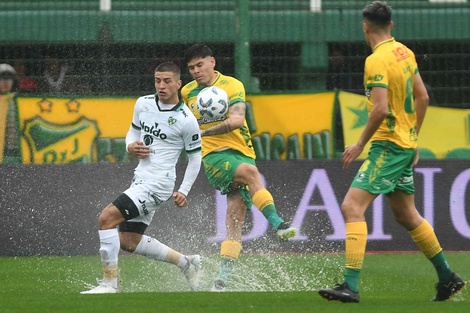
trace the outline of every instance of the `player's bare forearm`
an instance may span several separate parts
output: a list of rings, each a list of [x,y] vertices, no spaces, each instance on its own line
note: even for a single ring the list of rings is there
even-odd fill
[[[421,128],[426,112],[427,108],[429,104],[429,96],[427,92],[426,88],[419,73],[416,72],[413,87],[413,95],[415,99],[416,114],[417,118],[416,129],[418,135]]]
[[[223,134],[232,131],[232,129],[230,125],[229,120],[224,120],[223,122],[217,125],[211,127],[205,130],[202,130],[201,133],[201,137],[215,135]]]
[[[230,132],[236,129],[240,128],[244,125],[245,113],[245,102],[239,102],[234,104],[230,108],[229,113],[229,117],[224,121],[205,130],[201,130],[201,137],[214,135],[218,135]]]
[[[374,87],[372,92],[375,92],[375,100],[366,125],[357,142],[354,144],[346,148],[342,156],[343,168],[348,168],[353,161],[361,154],[364,148],[370,139],[377,130],[387,115],[388,114],[388,110],[387,89],[379,87],[380,88]]]

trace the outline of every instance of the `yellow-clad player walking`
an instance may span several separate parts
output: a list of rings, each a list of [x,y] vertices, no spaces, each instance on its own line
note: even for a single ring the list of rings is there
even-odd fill
[[[450,269],[439,242],[432,227],[420,214],[415,207],[413,173],[412,166],[418,162],[417,146],[418,134],[423,122],[429,99],[412,51],[391,36],[393,24],[391,19],[392,9],[385,2],[375,1],[365,6],[363,13],[363,28],[366,42],[371,48],[373,52],[365,61],[364,83],[369,104],[369,119],[358,141],[345,149],[342,158],[343,164],[346,169],[362,152],[367,142],[371,141],[371,148],[368,156],[357,173],[346,195],[341,208],[345,220],[346,232],[345,250],[346,262],[344,281],[333,288],[319,290],[319,294],[326,299],[344,302],[359,302],[359,278],[365,253],[368,232],[364,214],[371,203],[380,194],[386,195],[396,221],[407,230],[416,244],[435,267],[439,281],[436,287],[437,293],[433,300],[438,301],[446,300],[464,287],[464,281]]]

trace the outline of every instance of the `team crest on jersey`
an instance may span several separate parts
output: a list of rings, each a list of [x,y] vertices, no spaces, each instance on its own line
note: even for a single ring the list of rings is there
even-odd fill
[[[143,140],[143,141],[146,146],[150,146],[153,142],[153,137],[151,135],[148,134],[144,135]]]
[[[177,121],[175,118],[171,117],[168,119],[168,123],[170,126],[175,124]]]

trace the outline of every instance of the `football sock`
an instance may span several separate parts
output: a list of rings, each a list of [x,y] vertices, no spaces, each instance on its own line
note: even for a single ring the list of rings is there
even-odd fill
[[[262,213],[271,225],[273,229],[277,229],[278,227],[284,220],[280,218],[275,207],[273,198],[270,192],[266,189],[261,189],[253,195],[252,199],[253,203]]]
[[[240,242],[233,240],[224,240],[221,245],[220,256],[225,257],[231,258],[237,260],[242,249],[242,245]]]
[[[220,267],[219,274],[217,279],[222,279],[220,280],[226,281],[233,270],[234,264],[238,257],[241,252],[242,246],[240,242],[232,240],[226,240],[222,242],[221,246],[220,257],[221,255],[220,263]]]
[[[357,292],[359,283],[359,277],[365,254],[367,239],[367,226],[366,222],[354,222],[345,224],[346,228],[345,253],[346,259],[346,266],[344,278],[344,282],[346,282],[351,290]]]
[[[103,271],[103,280],[110,284],[115,288],[119,287],[118,286],[118,256],[120,248],[120,242],[118,233],[117,228],[106,230],[99,230],[100,246],[100,254]]]
[[[188,259],[185,255],[181,255],[178,260],[177,264],[176,264],[180,269],[184,269],[188,264],[189,260]]]
[[[345,270],[344,277],[344,282],[346,282],[351,290],[355,292],[359,292],[358,291],[359,278],[361,270],[359,269],[346,268]]]
[[[225,282],[227,281],[228,277],[231,273],[233,270],[234,265],[235,261],[234,259],[226,257],[221,257],[220,262],[220,268],[219,273],[217,279],[223,280]]]
[[[431,225],[425,220],[422,224],[415,229],[409,232],[413,240],[428,259],[431,261],[435,268],[440,282],[447,282],[451,279],[452,272],[448,264],[441,247],[439,242]]]
[[[142,255],[154,260],[164,261],[169,251],[169,247],[164,244],[160,242],[156,239],[145,235],[143,235],[141,241],[137,246],[134,252],[136,254]]]
[[[452,272],[443,252],[442,251],[437,254],[437,255],[430,259],[435,268],[440,282],[447,283],[449,282],[452,276]]]

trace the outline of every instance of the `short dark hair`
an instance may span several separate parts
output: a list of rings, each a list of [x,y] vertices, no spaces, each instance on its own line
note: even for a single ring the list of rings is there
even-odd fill
[[[392,8],[386,2],[380,1],[375,1],[370,3],[365,6],[362,12],[363,18],[372,24],[380,27],[384,27],[390,25],[391,21],[392,13]]]
[[[213,55],[212,51],[207,45],[199,43],[193,45],[187,49],[184,55],[184,61],[186,64],[190,61],[196,58],[204,58],[209,56],[212,57]]]
[[[181,70],[179,66],[173,62],[163,62],[156,67],[155,72],[171,72],[175,74],[179,78],[181,74]]]

